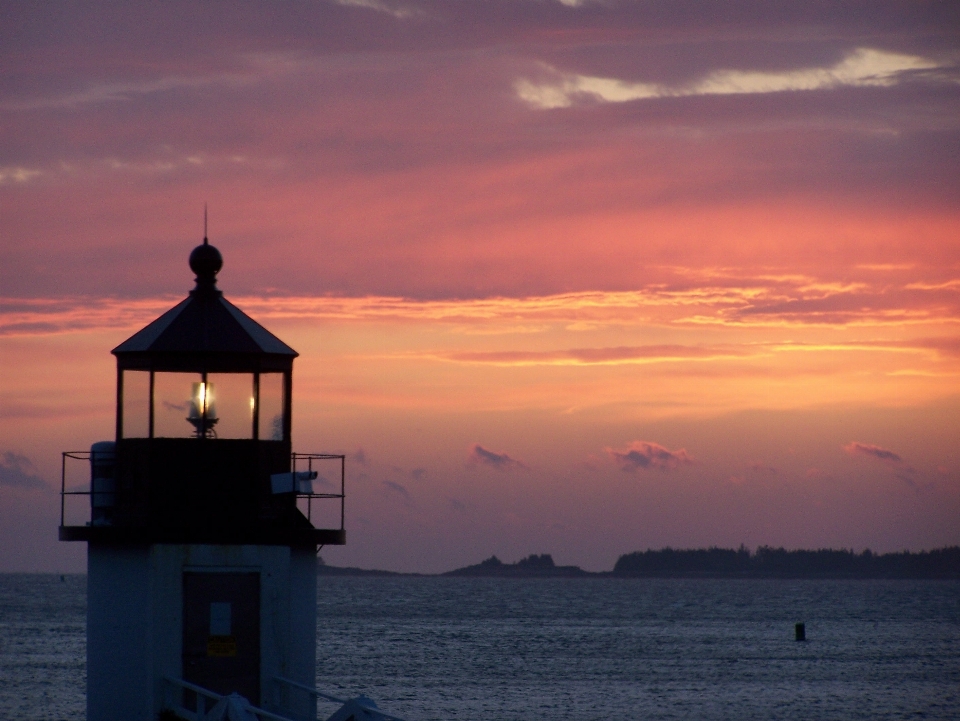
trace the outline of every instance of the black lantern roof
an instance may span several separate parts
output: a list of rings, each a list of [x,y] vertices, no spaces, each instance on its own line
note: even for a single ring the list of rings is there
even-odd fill
[[[234,372],[282,371],[291,369],[293,360],[299,354],[223,297],[222,291],[216,289],[216,276],[222,266],[222,258],[218,250],[204,238],[204,243],[193,250],[190,257],[190,267],[196,274],[196,285],[187,298],[112,350],[120,368],[166,371]]]

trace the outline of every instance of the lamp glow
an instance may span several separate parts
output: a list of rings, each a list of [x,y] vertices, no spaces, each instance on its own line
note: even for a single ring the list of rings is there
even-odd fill
[[[212,434],[214,425],[220,420],[216,415],[214,388],[212,383],[193,382],[192,389],[189,414],[187,419],[195,428],[198,436]]]

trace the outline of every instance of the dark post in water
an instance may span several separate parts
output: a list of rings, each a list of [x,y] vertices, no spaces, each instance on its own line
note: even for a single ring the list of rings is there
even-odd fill
[[[805,641],[805,623],[795,623],[795,640],[799,642],[800,641]]]

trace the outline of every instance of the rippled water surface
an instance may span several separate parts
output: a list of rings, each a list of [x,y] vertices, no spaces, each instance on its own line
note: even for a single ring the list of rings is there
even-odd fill
[[[704,581],[588,579],[527,580],[501,579],[321,579],[318,682],[321,686],[365,689],[384,708],[419,719],[663,719],[960,718],[960,584],[949,582],[854,581]],[[793,641],[795,621],[806,622],[808,642]]]
[[[53,575],[0,574],[0,719],[85,719],[85,649],[86,577],[74,575],[61,577]]]
[[[365,691],[385,710],[413,721],[449,719],[536,719],[546,721],[600,719],[960,719],[960,583],[925,581],[707,581],[592,579],[345,578],[319,577],[318,688],[343,697]],[[0,719],[83,719],[85,577],[0,575]],[[807,643],[792,640],[796,621],[806,622]]]

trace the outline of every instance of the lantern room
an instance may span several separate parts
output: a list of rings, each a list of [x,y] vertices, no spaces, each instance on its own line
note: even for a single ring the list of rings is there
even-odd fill
[[[188,543],[316,545],[345,543],[341,509],[340,528],[316,529],[297,507],[298,497],[338,497],[342,503],[342,471],[340,493],[312,494],[309,469],[298,473],[291,443],[294,360],[298,353],[228,301],[215,284],[223,262],[220,252],[206,240],[190,253],[189,263],[197,284],[188,297],[114,349],[117,364],[115,444],[99,443],[92,453],[108,460],[109,472],[98,475],[96,457],[91,490],[92,517],[86,526],[61,525],[62,540],[140,541],[150,543]]]
[[[139,438],[239,439],[289,443],[292,366],[297,353],[226,300],[216,286],[216,276],[223,264],[219,251],[207,242],[192,251],[189,265],[196,275],[196,286],[189,297],[112,351],[117,358],[117,440]]]

